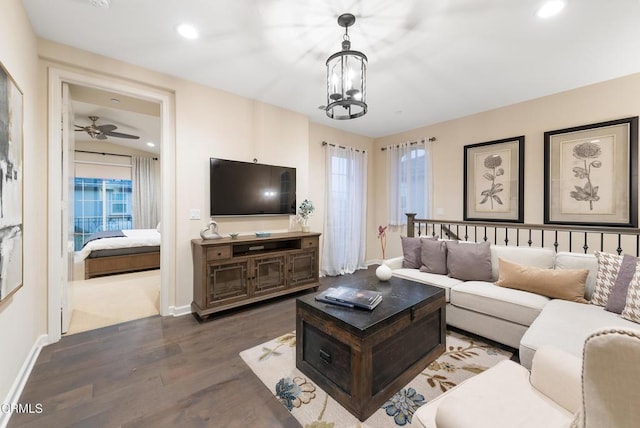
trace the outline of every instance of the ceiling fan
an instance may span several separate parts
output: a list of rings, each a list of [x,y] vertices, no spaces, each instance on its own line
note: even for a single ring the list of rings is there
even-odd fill
[[[140,137],[134,135],[116,132],[117,126],[112,124],[98,125],[96,123],[99,118],[98,116],[87,116],[93,123],[87,126],[73,125],[76,127],[75,131],[85,131],[92,139],[105,140],[109,137],[125,138],[130,139],[139,139]]]

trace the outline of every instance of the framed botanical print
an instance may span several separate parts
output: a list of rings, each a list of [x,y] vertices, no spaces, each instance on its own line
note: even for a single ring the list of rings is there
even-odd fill
[[[464,146],[464,187],[463,192],[464,202],[463,209],[464,221],[524,222],[524,136],[515,137]]]
[[[565,224],[599,226],[637,227],[637,174],[638,116],[622,119],[545,132],[544,136],[545,186],[544,222],[548,224]]]
[[[23,95],[16,83],[4,67],[0,63],[0,302],[4,301],[21,287],[23,283],[23,237],[22,233],[23,223]]]

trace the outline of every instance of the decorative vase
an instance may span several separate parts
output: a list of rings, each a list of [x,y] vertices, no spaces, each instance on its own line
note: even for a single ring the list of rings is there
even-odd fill
[[[384,264],[381,264],[376,270],[376,277],[381,281],[388,281],[392,276],[392,271],[390,267]]]
[[[310,226],[306,225],[302,225],[301,228],[302,232],[310,232]]]

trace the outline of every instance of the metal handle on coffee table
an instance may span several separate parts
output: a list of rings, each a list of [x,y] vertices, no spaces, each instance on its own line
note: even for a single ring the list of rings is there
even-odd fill
[[[319,352],[320,357],[325,363],[330,364],[331,362],[331,354],[322,349],[320,349]]]

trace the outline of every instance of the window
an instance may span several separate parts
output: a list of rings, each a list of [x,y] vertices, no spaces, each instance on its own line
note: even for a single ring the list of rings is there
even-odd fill
[[[423,148],[412,148],[409,152],[401,157],[400,162],[400,170],[401,176],[399,192],[400,196],[402,210],[404,213],[411,212],[415,212],[419,218],[424,218],[425,210],[425,161],[424,163],[425,151]]]
[[[416,213],[418,218],[427,218],[429,214],[430,200],[430,179],[429,150],[424,144],[404,145],[387,148],[388,155],[389,187],[389,225],[406,225],[406,213]]]
[[[348,149],[326,145],[326,197],[323,253],[322,258],[322,273],[326,275],[336,275],[348,273],[353,273],[356,269],[366,268],[365,260],[366,238],[365,222],[366,214],[367,165],[366,153],[353,149]]]
[[[81,249],[87,237],[94,232],[127,229],[132,229],[131,196],[132,185],[130,180],[91,178],[76,177],[74,189],[74,247],[76,251]]]

